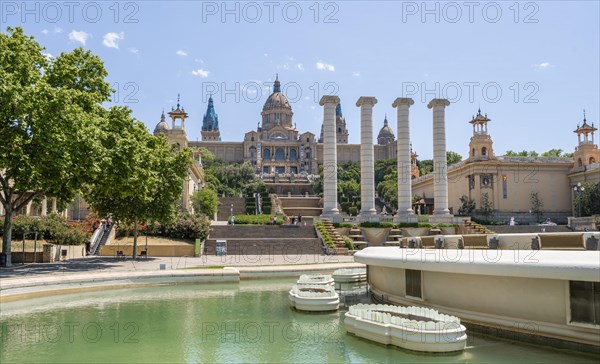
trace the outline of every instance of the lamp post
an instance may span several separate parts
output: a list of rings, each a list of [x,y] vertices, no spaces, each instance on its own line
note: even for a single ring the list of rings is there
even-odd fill
[[[581,193],[585,190],[584,186],[582,186],[581,182],[578,182],[577,185],[574,186],[573,189],[575,193],[575,202],[577,203],[578,211],[578,217],[581,217],[581,201],[577,201],[578,198]]]

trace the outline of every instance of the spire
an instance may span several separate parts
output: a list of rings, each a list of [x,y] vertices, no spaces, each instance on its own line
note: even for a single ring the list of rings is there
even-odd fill
[[[385,114],[384,121],[384,127],[387,127],[388,125],[387,114]]]
[[[584,125],[586,122],[586,113],[584,108],[583,110],[583,117]]]
[[[206,113],[203,118],[202,130],[207,131],[218,131],[219,129],[218,120],[218,116],[215,111],[212,96],[211,94],[209,97],[207,109]]]
[[[163,107],[161,117],[161,121],[165,121],[165,116],[164,109]]]
[[[278,72],[276,75],[276,79],[274,83],[273,93],[281,92],[280,86],[280,82],[278,78]]]
[[[180,95],[178,92],[177,101],[177,109],[181,108],[180,107]]]

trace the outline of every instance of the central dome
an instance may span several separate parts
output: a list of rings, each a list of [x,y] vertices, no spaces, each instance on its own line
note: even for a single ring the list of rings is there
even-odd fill
[[[263,106],[262,117],[262,128],[266,130],[270,129],[277,125],[282,125],[283,127],[292,128],[292,116],[293,114],[291,106],[286,96],[281,91],[281,85],[277,75],[273,88],[273,93],[268,98]]]

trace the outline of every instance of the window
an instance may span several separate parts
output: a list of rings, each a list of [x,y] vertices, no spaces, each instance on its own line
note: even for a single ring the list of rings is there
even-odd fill
[[[600,282],[570,281],[569,284],[571,322],[583,323],[596,325],[600,325]]]
[[[411,297],[422,298],[421,277],[421,270],[414,270],[406,269],[405,271],[406,295]]]
[[[486,147],[482,147],[482,151],[481,152],[482,156],[486,156],[487,154],[487,149]]]
[[[582,161],[580,157],[578,160],[578,167],[582,167]]]
[[[291,149],[290,152],[290,160],[292,161],[296,161],[297,159],[297,151],[295,149]]]
[[[595,159],[594,157],[590,157],[589,160],[589,164],[595,164]]]
[[[507,177],[506,175],[502,175],[502,186],[503,198],[506,199],[507,199],[508,195],[507,190]]]
[[[310,142],[310,138],[308,136],[306,140],[307,143]]]
[[[275,159],[279,161],[281,161],[285,160],[285,153],[283,149],[281,148],[277,148],[275,152]]]
[[[265,148],[263,152],[263,159],[268,161],[269,160],[271,159],[270,150],[267,148]]]

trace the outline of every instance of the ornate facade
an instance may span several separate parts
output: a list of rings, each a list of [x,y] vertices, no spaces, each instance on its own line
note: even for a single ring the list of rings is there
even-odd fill
[[[387,115],[384,119],[384,125],[379,132],[377,139],[378,145],[387,145],[395,142],[395,136],[392,129],[390,128],[388,124]]]
[[[209,96],[207,111],[203,118],[203,122],[201,131],[202,141],[221,141],[218,119],[218,116],[215,111],[212,96]]]

